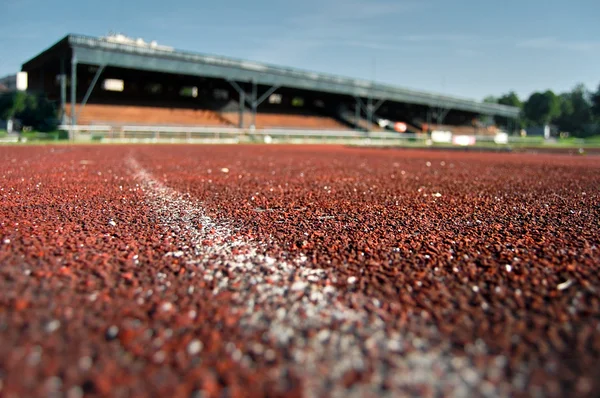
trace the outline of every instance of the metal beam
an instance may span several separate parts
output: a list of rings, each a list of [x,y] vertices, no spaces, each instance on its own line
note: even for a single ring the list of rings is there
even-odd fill
[[[245,105],[244,107],[245,99],[245,93],[243,90],[239,91],[239,128],[243,129],[244,127],[244,121]]]
[[[257,103],[256,105],[258,106],[278,89],[281,87],[278,85],[274,85],[268,90],[262,96],[258,98]]]
[[[365,105],[360,97],[354,97],[356,102],[356,106],[360,106],[366,115],[367,119],[367,130],[370,132],[373,121],[372,121],[374,113],[377,111],[386,100],[385,98],[380,98],[374,106],[372,102],[373,100],[370,96],[367,100],[367,105]],[[355,110],[357,117],[359,111]],[[357,119],[358,121],[358,116]]]
[[[71,140],[74,139],[74,127],[76,124],[76,98],[77,76],[77,58],[75,54],[73,54],[71,62],[71,108],[70,112],[71,122],[71,130],[69,133],[69,137]]]
[[[66,114],[67,92],[67,87],[66,83],[67,81],[65,67],[65,59],[61,57],[60,64],[60,102],[61,118],[61,122],[63,125],[66,124]]]
[[[100,65],[97,70],[91,83],[83,99],[79,109],[76,115],[76,120],[78,119],[90,96],[100,76],[104,69],[105,69],[106,65]]]
[[[359,130],[360,128],[359,120],[360,118],[360,106],[357,100],[355,103],[355,129]]]
[[[241,98],[243,96],[240,94],[244,93],[245,95],[245,91],[238,85],[236,81],[232,80],[227,80],[230,84],[240,95]],[[251,100],[246,98],[245,100],[248,105],[248,106],[252,106],[252,104]],[[243,97],[245,98],[246,96],[244,95]]]
[[[373,112],[377,112],[377,111],[386,100],[382,98],[383,99],[381,99],[375,104],[373,108]]]
[[[267,91],[257,98],[258,94],[258,85],[256,80],[252,80],[252,91],[250,94],[250,99],[247,98],[247,94],[238,83],[233,80],[227,80],[231,85],[238,93],[240,97],[240,128],[243,128],[243,106],[244,102],[248,104],[251,108],[251,119],[252,117],[251,125],[254,126],[256,125],[256,115],[258,106],[262,103],[280,87],[280,85],[274,85],[267,90]]]
[[[252,123],[251,127],[256,128],[256,123],[257,103],[257,83],[255,79],[252,82]]]
[[[371,99],[370,95],[367,101],[367,132],[370,132],[371,130],[373,113],[373,109],[372,98]]]
[[[430,133],[431,131],[431,108],[428,108],[427,111],[426,119],[427,123],[427,133]]]
[[[374,105],[373,106],[372,99],[373,98],[369,98],[369,102],[368,107],[369,110],[368,115],[368,128],[370,132],[371,128],[371,127],[374,123],[373,119],[377,111],[386,100],[382,98]]]
[[[233,87],[238,93],[243,92],[243,91],[239,85],[235,81],[231,80],[227,80]]]
[[[367,113],[367,108],[362,101],[363,100],[359,97],[355,96],[356,103],[360,105],[360,107],[363,111],[363,112]]]
[[[440,107],[436,112],[436,116],[437,122],[438,124],[442,124],[445,118],[451,109],[450,107],[446,108],[442,108]],[[440,114],[441,112],[441,116]]]

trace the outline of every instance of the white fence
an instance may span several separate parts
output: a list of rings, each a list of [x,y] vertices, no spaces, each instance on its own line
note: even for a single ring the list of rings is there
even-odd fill
[[[174,142],[231,143],[258,142],[271,143],[325,143],[332,142],[345,143],[352,142],[390,145],[410,141],[418,141],[422,143],[427,139],[426,135],[402,134],[391,132],[375,132],[367,133],[350,130],[312,130],[290,129],[266,129],[256,130],[232,128],[181,126],[144,126],[134,125],[117,127],[108,125],[73,126],[61,125],[59,129],[69,131],[71,139],[77,141],[128,142]]]
[[[291,129],[248,129],[213,127],[179,126],[157,126],[135,125],[116,126],[106,125],[83,125],[79,126],[61,125],[59,129],[69,131],[71,139],[79,142],[83,141],[135,143],[179,143],[183,142],[194,143],[328,143],[389,146],[396,145],[414,145],[418,146],[439,144],[460,146],[483,145],[496,145],[500,146],[514,144],[524,145],[541,143],[539,137],[520,137],[503,134],[492,136],[466,136],[450,134],[441,142],[436,135],[389,132],[365,132],[350,130],[313,130]]]

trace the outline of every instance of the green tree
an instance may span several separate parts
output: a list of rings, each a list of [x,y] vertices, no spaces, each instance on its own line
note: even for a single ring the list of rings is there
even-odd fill
[[[498,98],[498,103],[503,105],[512,106],[520,108],[524,107],[522,102],[514,91],[509,92],[509,93],[502,96]]]
[[[589,93],[583,84],[579,84],[570,92],[559,95],[560,109],[560,115],[555,118],[554,122],[561,130],[571,133],[575,136],[580,137],[584,137],[590,134],[590,125],[592,122],[592,104]]]
[[[30,126],[36,130],[41,131],[50,131],[56,129],[58,121],[55,104],[43,96],[17,91],[0,96],[0,118],[5,120],[14,118],[20,120],[23,125]]]
[[[27,101],[27,95],[23,92],[11,92],[0,95],[0,119],[5,120],[12,119],[17,115],[25,110]]]
[[[564,93],[559,95],[560,109],[560,116],[556,117],[554,121],[562,131],[572,131],[572,116],[574,111],[573,104],[570,93]]]
[[[497,100],[498,104],[509,106],[516,107],[520,109],[522,114],[523,108],[523,104],[516,93],[514,91],[510,91],[510,92],[504,95],[500,96]],[[496,121],[498,125],[507,128],[510,126],[513,127],[515,122],[517,123],[517,127],[522,128],[524,127],[524,123],[522,115],[515,121],[504,117],[497,117]]]
[[[499,104],[503,105],[516,107],[520,109],[522,114],[523,104],[516,93],[512,91],[499,97],[489,96],[484,98],[483,103],[490,103]],[[523,117],[521,116],[516,120],[500,116],[496,116],[493,120],[495,124],[503,128],[507,129],[511,129],[515,127],[524,128]]]
[[[595,117],[597,122],[600,123],[600,83],[599,85],[596,92],[592,94],[591,98],[592,106],[592,112]]]
[[[549,90],[542,93],[538,92],[533,93],[524,104],[523,109],[524,116],[530,125],[544,125],[549,124],[560,115],[561,110],[559,97],[557,97],[553,91]]]

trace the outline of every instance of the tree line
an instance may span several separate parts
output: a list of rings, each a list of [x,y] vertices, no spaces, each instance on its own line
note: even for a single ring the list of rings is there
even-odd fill
[[[48,100],[44,95],[38,94],[17,91],[6,93],[0,93],[0,120],[17,119],[24,126],[28,126],[37,131],[45,132],[54,130],[58,127],[57,111],[56,104],[52,101]]]
[[[582,84],[578,84],[569,92],[557,94],[550,90],[532,93],[525,101],[521,100],[516,93],[512,91],[499,97],[485,97],[484,102],[501,104],[517,107],[522,110],[518,123],[520,128],[548,125],[554,125],[561,131],[575,137],[585,138],[593,135],[600,134],[600,84],[595,92],[589,90]],[[505,118],[498,118],[494,120],[498,126],[505,127],[510,126],[510,122]]]

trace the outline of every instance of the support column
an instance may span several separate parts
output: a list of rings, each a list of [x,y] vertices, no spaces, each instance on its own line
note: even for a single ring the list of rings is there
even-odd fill
[[[245,99],[245,92],[240,90],[239,95],[239,128],[242,129],[244,128],[244,121]]]
[[[85,95],[80,105],[79,111],[76,114],[76,115],[75,119],[78,120],[80,114],[87,103],[95,86],[96,85],[99,78],[105,68],[105,65],[100,65],[97,70],[91,83],[87,90]]]
[[[356,120],[358,121],[359,117],[359,109],[362,108],[366,115],[367,127],[367,132],[369,132],[373,123],[373,117],[375,113],[381,106],[386,100],[384,99],[379,99],[375,105],[373,103],[373,98],[369,97],[367,100],[367,104],[366,107],[359,97],[355,97],[356,104],[355,113]]]
[[[71,62],[71,108],[70,112],[71,122],[71,128],[69,133],[69,137],[72,141],[74,138],[74,127],[76,124],[76,99],[77,77],[77,59],[74,53]]]
[[[369,97],[367,101],[367,132],[369,132],[371,131],[373,112],[373,108],[372,99],[369,95]]]
[[[365,114],[367,118],[367,124],[366,133],[368,133],[370,129],[370,125],[368,123],[369,109],[369,105],[365,106],[365,105],[360,97],[355,97],[355,100],[357,105]],[[359,112],[356,112],[357,120],[358,120],[360,116]],[[362,126],[360,129],[362,130]]]
[[[360,106],[357,99],[356,101],[355,99],[355,128],[356,130],[360,130]]]
[[[65,64],[65,59],[61,57],[60,66],[60,102],[61,120],[61,124],[65,125],[67,121],[66,114],[67,92]]]
[[[429,106],[427,110],[426,121],[427,125],[427,129],[426,133],[429,134],[431,131],[431,109]]]
[[[258,103],[257,102],[257,85],[256,80],[253,80],[252,83],[252,125],[253,129],[256,129],[256,116]]]
[[[245,104],[246,103],[250,106],[251,110],[251,124],[256,128],[256,119],[257,107],[263,102],[271,95],[281,86],[275,85],[269,88],[261,97],[257,98],[257,84],[255,80],[252,80],[252,90],[250,96],[250,100],[246,98],[247,94],[245,92],[236,82],[232,80],[227,80],[238,93],[240,97],[240,128],[243,128],[243,116]]]
[[[451,109],[450,107],[446,108],[444,108],[440,106],[440,107],[436,109],[436,121],[438,125],[442,125],[445,119],[445,118]]]
[[[377,112],[381,106],[385,101],[385,99],[380,99],[374,106],[372,103],[372,98],[371,101],[370,108],[371,118],[371,123],[369,126],[370,128],[373,122],[373,118],[375,114],[375,112]]]

